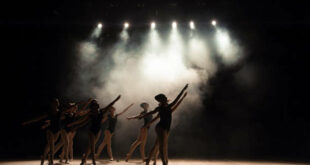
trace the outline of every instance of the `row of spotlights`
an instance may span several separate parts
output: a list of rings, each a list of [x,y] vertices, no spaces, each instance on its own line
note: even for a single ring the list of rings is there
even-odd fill
[[[191,29],[195,29],[195,25],[193,21],[190,21],[189,25]],[[152,29],[155,29],[156,28],[156,24],[155,22],[151,22],[151,24],[150,24]],[[173,21],[172,23],[172,27],[175,29],[177,26],[177,22]],[[124,26],[125,29],[129,28],[129,26],[130,26],[128,22],[126,22],[125,21]],[[212,20],[211,24],[214,26],[218,25],[216,24],[218,23],[214,20]],[[97,27],[100,28],[102,28],[103,25],[100,23],[98,23]]]

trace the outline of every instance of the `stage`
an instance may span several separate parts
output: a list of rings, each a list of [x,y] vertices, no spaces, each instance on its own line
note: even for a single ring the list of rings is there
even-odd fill
[[[292,162],[288,163],[282,162],[265,162],[261,161],[259,162],[239,161],[219,161],[201,160],[171,159],[169,162],[170,165],[305,165],[310,163],[296,163]],[[123,161],[125,160],[106,161],[108,160],[98,160],[97,163],[98,165],[102,164],[117,165],[141,165],[145,164],[143,163],[139,160],[131,160],[128,162]],[[29,160],[25,161],[19,160],[21,161],[2,161],[1,160],[0,165],[37,165],[41,164],[39,160]],[[73,165],[78,165],[80,164],[80,160],[75,160],[69,164]],[[55,164],[56,165],[61,165],[61,164],[65,165],[65,163],[59,163],[56,159]],[[157,164],[157,165],[161,165],[162,164],[158,159]],[[91,161],[89,160],[87,165],[91,165]],[[153,165],[153,163],[150,163],[150,165]],[[45,162],[46,165],[49,163]]]

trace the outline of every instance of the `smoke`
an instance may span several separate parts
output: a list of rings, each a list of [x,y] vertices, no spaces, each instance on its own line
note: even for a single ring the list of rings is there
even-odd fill
[[[151,111],[157,106],[154,96],[160,93],[164,93],[170,101],[173,101],[185,84],[189,83],[188,93],[187,97],[173,116],[173,120],[172,129],[185,120],[190,118],[194,114],[198,114],[203,108],[202,100],[205,92],[203,87],[207,84],[209,78],[213,76],[216,72],[218,65],[214,58],[215,54],[219,54],[225,65],[230,65],[237,62],[242,56],[242,52],[236,42],[231,39],[225,30],[217,30],[215,35],[216,43],[216,47],[212,46],[212,37],[206,33],[198,31],[191,31],[189,35],[184,35],[183,31],[175,28],[170,31],[167,36],[161,36],[157,29],[152,29],[145,34],[129,35],[128,31],[124,29],[119,35],[119,39],[114,45],[110,46],[101,45],[93,40],[81,42],[77,47],[77,53],[78,59],[76,69],[76,77],[70,85],[68,92],[69,97],[72,93],[87,97],[92,96],[97,99],[102,106],[106,105],[119,94],[123,95],[120,101],[115,104],[116,114],[133,102],[135,105],[124,115],[119,117],[116,136],[114,142],[120,145],[129,146],[136,136],[142,121],[127,121],[124,117],[134,115],[141,112],[140,103],[145,102],[149,103]],[[122,148],[120,152],[127,152],[128,148]]]

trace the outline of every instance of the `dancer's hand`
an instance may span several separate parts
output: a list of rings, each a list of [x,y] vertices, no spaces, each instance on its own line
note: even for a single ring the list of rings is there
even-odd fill
[[[187,92],[185,92],[183,96],[184,99],[187,95]]]
[[[115,99],[117,100],[121,98],[121,95],[120,95]]]
[[[189,84],[186,84],[184,88],[181,90],[185,91],[188,87]]]

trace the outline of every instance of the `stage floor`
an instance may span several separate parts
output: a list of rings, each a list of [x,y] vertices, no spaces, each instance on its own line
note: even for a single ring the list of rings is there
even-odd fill
[[[237,161],[218,161],[198,160],[188,160],[176,159],[173,159],[169,160],[169,165],[305,165],[310,163],[294,163],[274,162],[257,162]],[[99,159],[97,162],[98,165],[102,164],[115,165],[142,165],[146,163],[143,163],[139,160],[130,160],[129,162],[125,162],[124,160],[119,161],[117,160],[113,161],[101,160]],[[26,161],[2,161],[1,160],[0,165],[39,165],[41,161],[37,160],[28,161],[30,160]],[[70,163],[72,165],[78,165],[80,164],[80,160],[76,160]],[[58,163],[56,159],[55,165],[65,165],[65,163]],[[157,165],[161,165],[162,164],[158,159],[157,164]],[[89,160],[87,165],[90,165],[91,161]],[[150,163],[150,165],[153,165],[153,163]],[[48,165],[47,161],[45,164]]]

